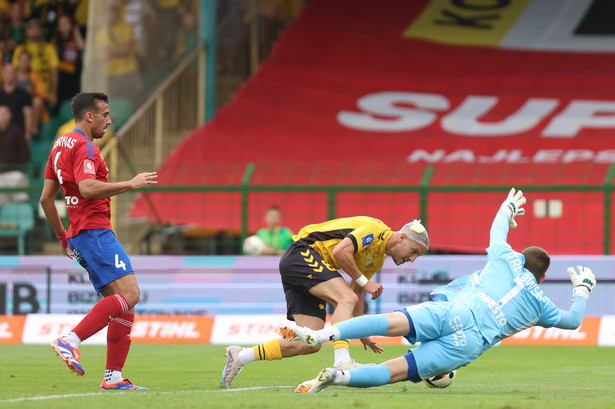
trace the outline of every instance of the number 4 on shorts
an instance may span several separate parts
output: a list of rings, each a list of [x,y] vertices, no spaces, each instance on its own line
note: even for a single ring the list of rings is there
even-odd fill
[[[117,269],[121,268],[124,270],[126,270],[126,265],[123,261],[119,259],[119,254],[115,254],[115,265]]]

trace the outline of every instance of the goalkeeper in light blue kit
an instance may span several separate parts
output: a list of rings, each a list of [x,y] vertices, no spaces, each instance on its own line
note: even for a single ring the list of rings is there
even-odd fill
[[[418,382],[436,375],[445,374],[455,369],[469,364],[497,342],[529,327],[536,326],[575,329],[581,325],[589,295],[597,282],[592,272],[588,267],[567,268],[574,288],[572,305],[568,312],[557,308],[538,285],[543,281],[550,262],[549,254],[541,247],[528,247],[521,253],[515,252],[506,241],[509,228],[516,228],[515,216],[524,214],[525,196],[513,188],[501,206],[492,224],[486,264],[482,270],[454,281],[448,285],[437,289],[432,294],[433,302],[427,302],[390,313],[357,317],[318,331],[292,325],[284,326],[280,333],[292,340],[301,340],[314,347],[328,341],[361,338],[372,336],[404,336],[411,344],[422,343],[405,355],[374,366],[363,366],[348,370],[323,369],[315,379],[304,382],[297,387],[296,393],[316,393],[328,386],[370,387],[405,381]]]

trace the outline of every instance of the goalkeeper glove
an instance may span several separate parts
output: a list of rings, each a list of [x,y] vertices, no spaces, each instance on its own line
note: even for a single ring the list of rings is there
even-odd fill
[[[506,212],[509,216],[509,226],[512,230],[517,227],[517,222],[513,219],[518,215],[525,215],[525,209],[520,208],[526,203],[526,199],[523,195],[522,191],[520,190],[515,193],[515,188],[512,188],[509,193],[506,199],[502,204],[500,209]]]
[[[580,296],[584,298],[588,301],[590,292],[592,291],[596,284],[596,279],[590,268],[579,266],[577,266],[578,272],[572,267],[568,267],[567,271],[570,278],[574,287],[573,292],[573,297]]]

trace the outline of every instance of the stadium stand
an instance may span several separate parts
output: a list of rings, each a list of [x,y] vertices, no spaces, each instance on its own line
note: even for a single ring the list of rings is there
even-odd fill
[[[539,191],[536,204],[514,240],[539,242],[559,253],[601,254],[612,251],[610,224],[613,155],[611,137],[615,121],[612,74],[615,67],[612,34],[577,31],[592,13],[574,2],[559,4],[543,2],[498,3],[487,9],[474,9],[462,2],[393,0],[386,2],[313,0],[283,34],[268,58],[208,125],[195,129],[165,160],[159,170],[161,189],[193,186],[193,191],[155,193],[139,197],[130,214],[171,225],[186,225],[254,232],[264,209],[273,202],[283,205],[287,224],[293,229],[331,217],[370,213],[393,225],[403,218],[424,216],[436,251],[483,253],[487,234],[475,226],[489,223],[485,204],[512,185]],[[570,229],[580,236],[575,244],[563,232]],[[469,27],[450,15],[465,17]],[[481,17],[487,14],[496,16],[485,23]],[[386,193],[371,190],[374,186],[390,190]],[[255,173],[246,178],[251,163]]]
[[[17,239],[18,245],[18,255],[26,255],[26,236],[32,229],[34,225],[34,214],[32,206],[28,203],[23,203],[15,202],[4,205],[0,210],[0,238],[13,237]]]

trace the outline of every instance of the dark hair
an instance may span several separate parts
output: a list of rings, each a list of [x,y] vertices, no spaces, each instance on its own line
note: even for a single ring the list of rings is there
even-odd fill
[[[525,258],[525,262],[524,267],[532,273],[538,282],[541,279],[548,269],[550,265],[550,257],[546,250],[536,246],[531,246],[523,250],[522,254],[523,254]]]
[[[33,25],[37,25],[35,26],[41,27],[41,21],[36,18],[32,18],[28,20],[27,20],[25,24],[26,27],[32,26]]]
[[[57,46],[65,41],[62,37],[59,30],[56,29],[55,33],[53,36],[53,43]],[[56,21],[56,26],[61,17],[67,18],[70,20],[73,30],[77,24],[75,20],[70,14],[59,15]],[[73,41],[74,39],[74,35],[72,30],[69,34],[69,39],[68,37],[67,41]]]
[[[281,212],[281,209],[276,205],[270,205],[267,209],[266,211],[268,212],[272,210],[274,210],[280,212]]]
[[[72,98],[71,109],[75,120],[82,120],[86,113],[98,109],[97,101],[102,101],[108,104],[108,97],[104,93],[96,92],[91,93],[80,93],[76,95]]]

